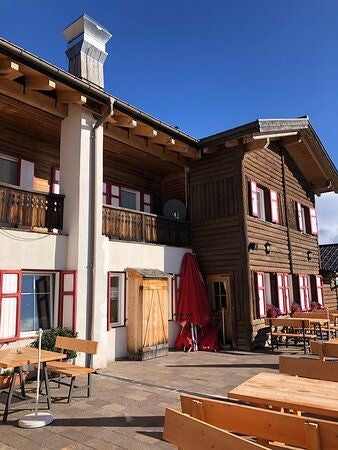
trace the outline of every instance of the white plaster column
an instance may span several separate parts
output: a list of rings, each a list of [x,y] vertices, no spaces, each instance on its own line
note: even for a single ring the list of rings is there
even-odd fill
[[[61,130],[60,153],[60,192],[65,195],[64,208],[64,233],[68,234],[68,242],[66,264],[66,270],[77,270],[77,320],[76,326],[80,338],[87,338],[88,302],[88,281],[90,245],[89,233],[90,227],[89,217],[91,181],[90,177],[91,143],[91,131],[95,121],[93,116],[77,105],[69,104],[68,109],[68,116],[62,121]]]

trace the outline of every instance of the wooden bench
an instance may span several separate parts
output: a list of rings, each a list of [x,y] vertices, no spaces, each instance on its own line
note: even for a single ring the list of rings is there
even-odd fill
[[[285,345],[288,346],[290,339],[299,340],[303,342],[304,355],[306,352],[306,341],[309,341],[311,339],[316,339],[316,334],[309,332],[310,328],[310,320],[301,318],[300,319],[290,318],[265,318],[265,324],[269,325],[270,329],[271,343],[271,348],[274,352],[274,343],[276,343],[276,347],[278,348],[280,344],[278,340],[279,337],[285,337]],[[282,327],[282,331],[278,329]]]
[[[61,361],[54,361],[47,364],[47,371],[58,374],[58,378],[51,378],[50,381],[58,383],[58,385],[64,385],[69,386],[68,404],[71,400],[74,389],[87,389],[87,397],[90,397],[91,393],[91,374],[96,370],[90,367],[85,367]],[[70,350],[78,352],[82,352],[90,355],[90,360],[89,365],[92,366],[92,356],[97,353],[98,342],[94,341],[85,340],[60,336],[57,336],[55,346],[63,350]],[[74,384],[76,377],[87,375],[87,384],[85,385],[78,386]],[[71,378],[70,383],[63,381],[62,376]]]
[[[291,448],[283,446],[279,447],[277,443],[281,443],[309,450],[332,450],[337,448],[338,423],[319,419],[299,416],[270,410],[266,410],[244,405],[185,395],[181,395],[181,403],[182,413],[167,410],[164,427],[164,439],[179,446],[183,449],[191,449],[195,450],[212,448],[227,449],[257,448],[257,447],[242,447],[242,442],[232,440],[233,433],[238,433],[244,436],[255,437],[257,441],[256,446],[260,448]],[[217,434],[218,439],[223,440],[223,447],[221,441],[217,441],[220,447],[211,447],[206,439]],[[217,430],[226,430],[227,435],[221,435]],[[202,428],[202,424],[209,425],[209,428]],[[191,420],[187,426],[188,418],[196,420]],[[249,444],[253,444],[253,441],[245,441]]]
[[[311,353],[314,355],[318,355],[321,360],[325,360],[327,357],[332,358],[338,358],[338,342],[332,342],[335,340],[330,340],[332,341],[321,341],[311,342]]]
[[[307,378],[338,382],[338,361],[327,361],[320,359],[307,356],[308,357],[291,356],[281,355],[279,358],[279,372],[282,373]],[[319,343],[317,342],[311,342],[311,345]]]
[[[326,310],[317,310],[310,312],[298,312],[294,313],[293,318],[307,318],[311,319],[316,318],[321,319],[325,319],[329,318],[329,324],[323,325],[320,328],[321,332],[329,333],[335,336],[336,338],[338,329],[338,314],[336,310],[330,310],[328,315]]]

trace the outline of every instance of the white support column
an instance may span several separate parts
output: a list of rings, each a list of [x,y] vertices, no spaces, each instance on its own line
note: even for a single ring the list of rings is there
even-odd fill
[[[103,170],[103,132],[101,126],[96,132],[96,164],[93,168],[93,152],[94,148],[93,135],[93,128],[95,121],[92,115],[77,105],[69,104],[68,115],[63,121],[61,128],[60,157],[60,192],[65,195],[64,212],[64,232],[68,234],[67,265],[66,269],[77,270],[77,314],[76,327],[80,338],[87,338],[92,331],[91,338],[99,341],[99,354],[96,367],[104,367],[106,363],[105,359],[107,334],[106,329],[107,294],[106,281],[106,270],[104,270],[104,239],[102,235],[102,192]],[[96,216],[95,234],[96,258],[93,262],[93,221]],[[92,296],[91,273],[94,264],[93,280],[95,296]],[[93,179],[95,169],[95,198],[93,203]]]

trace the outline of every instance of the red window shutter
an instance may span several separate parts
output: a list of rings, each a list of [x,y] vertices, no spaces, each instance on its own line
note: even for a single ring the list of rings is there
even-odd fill
[[[323,287],[323,283],[322,276],[320,275],[316,275],[316,283],[317,297],[317,301],[320,305],[324,306],[324,302]]]
[[[20,335],[21,307],[21,298],[22,272],[19,270],[2,270],[0,273],[0,343],[10,342],[18,339]]]
[[[151,213],[152,211],[152,198],[151,194],[146,193],[142,192],[144,193],[141,193],[141,202],[142,202],[141,206],[141,210],[147,213]]]
[[[284,276],[284,297],[285,313],[288,314],[291,312],[291,305],[290,288],[290,284],[289,275],[287,274],[283,274]]]
[[[24,188],[25,189],[33,189],[34,185],[34,164],[33,162],[22,159],[20,161],[20,175],[19,179],[20,183],[20,187]]]
[[[278,305],[281,312],[283,313],[287,312],[285,310],[285,298],[284,279],[284,274],[282,273],[277,273],[277,278],[278,298]]]
[[[278,196],[277,191],[271,190],[270,190],[270,194],[271,212],[271,218],[272,222],[277,223],[279,223],[279,217],[278,200]]]
[[[60,194],[60,172],[59,168],[55,167],[53,167],[52,170],[52,179],[51,188],[51,192],[56,194]]]
[[[76,329],[76,299],[76,271],[72,270],[69,270],[60,272],[59,307],[59,312],[58,323],[60,327],[64,327],[72,329],[74,332]]]
[[[110,184],[110,204],[113,206],[117,206],[118,208],[121,204],[121,187],[115,184]]]
[[[310,218],[310,220],[311,234],[316,235],[318,234],[318,229],[316,213],[315,208],[309,208]]]
[[[302,206],[301,204],[297,202],[296,204],[297,206],[297,215],[298,227],[299,231],[303,232],[304,230],[304,226],[302,212]]]
[[[266,304],[265,283],[265,274],[262,272],[257,272],[256,275],[257,296],[256,299],[257,317],[262,318],[266,316]]]
[[[252,216],[257,217],[258,217],[258,207],[257,188],[257,184],[255,181],[251,180],[250,182],[251,200],[251,212]]]

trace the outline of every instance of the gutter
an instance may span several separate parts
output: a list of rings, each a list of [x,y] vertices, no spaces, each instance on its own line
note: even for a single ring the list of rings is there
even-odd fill
[[[114,99],[110,97],[106,112],[99,118],[93,126],[91,132],[91,150],[92,154],[91,163],[91,190],[89,214],[91,218],[90,222],[91,226],[90,234],[91,238],[91,242],[89,243],[90,253],[88,259],[90,263],[88,292],[90,301],[89,302],[89,316],[88,339],[92,340],[94,336],[94,316],[96,300],[96,277],[97,245],[101,242],[97,238],[98,229],[97,224],[99,220],[99,215],[100,213],[102,218],[102,207],[99,212],[96,204],[97,188],[96,190],[97,178],[97,174],[100,169],[98,165],[97,151],[98,135],[98,129],[113,111]],[[102,232],[100,229],[100,236]]]

